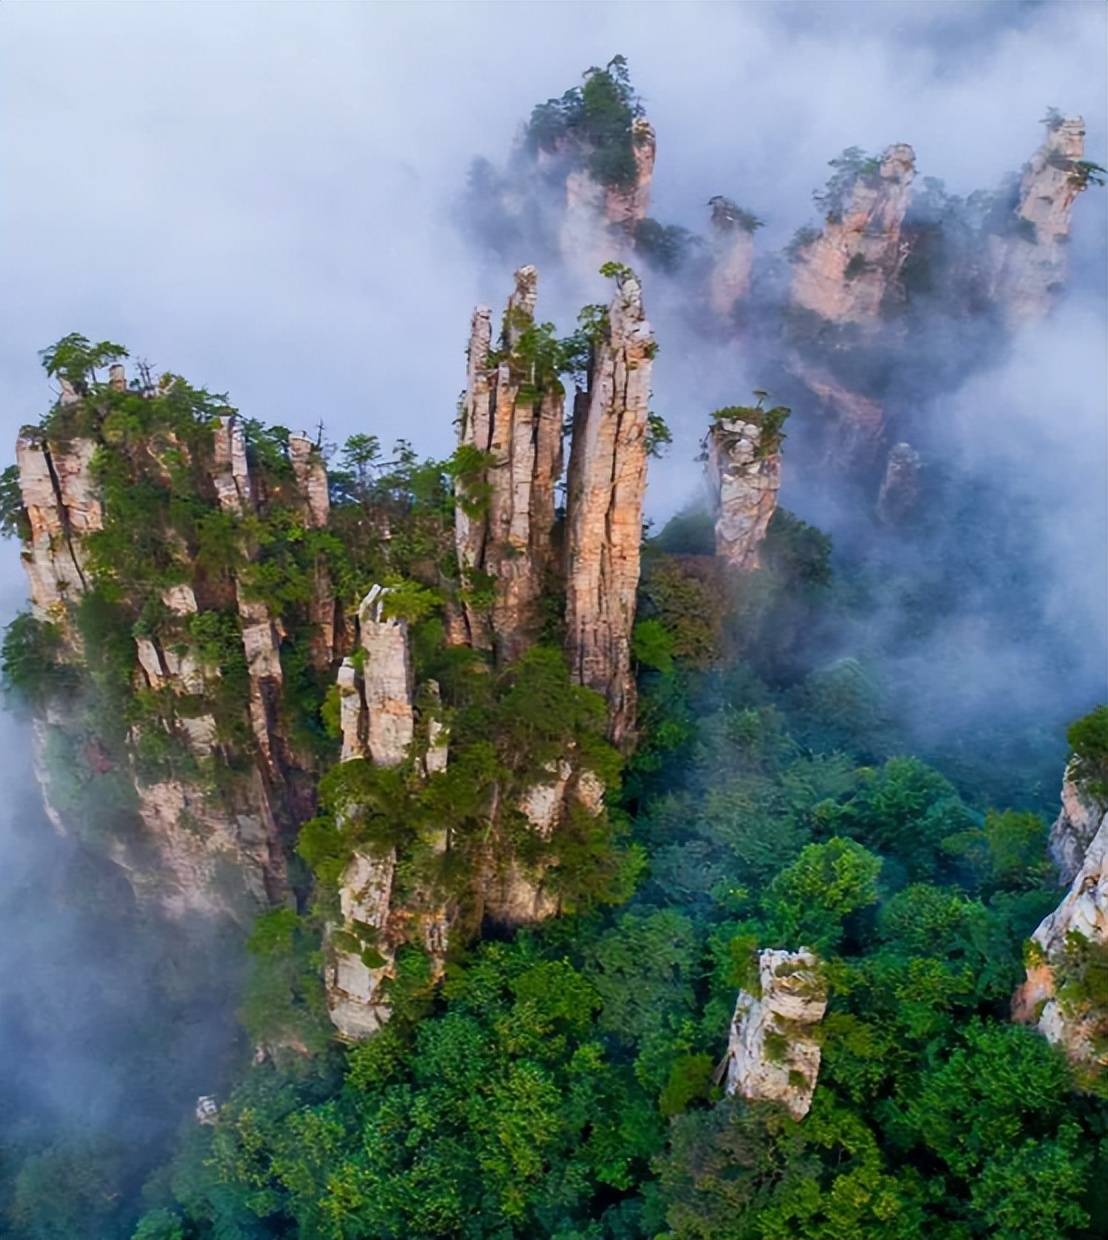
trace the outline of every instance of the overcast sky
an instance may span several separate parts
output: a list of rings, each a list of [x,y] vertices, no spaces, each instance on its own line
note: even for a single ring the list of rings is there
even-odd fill
[[[0,439],[10,443],[20,422],[40,416],[50,399],[35,353],[69,330],[122,341],[137,355],[229,396],[247,414],[300,429],[324,420],[333,439],[357,429],[411,437],[423,451],[447,452],[472,303],[503,299],[508,274],[492,289],[450,223],[449,209],[475,153],[501,161],[530,106],[576,83],[583,68],[624,53],[659,135],[653,215],[701,227],[706,197],[724,191],[768,218],[758,242],[776,247],[811,216],[810,191],[826,178],[826,161],[850,143],[873,149],[901,139],[914,143],[921,173],[942,176],[956,192],[990,185],[1021,164],[1040,139],[1038,121],[1048,103],[1087,116],[1091,158],[1105,159],[1105,7],[1100,3],[656,3],[12,3],[0,7],[3,321],[0,336]],[[1104,193],[1078,203],[1075,254],[1103,259]],[[665,388],[667,356],[663,340],[657,382]]]

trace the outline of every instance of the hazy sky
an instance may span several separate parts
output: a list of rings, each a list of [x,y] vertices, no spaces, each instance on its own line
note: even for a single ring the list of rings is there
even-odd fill
[[[1033,150],[1046,104],[1086,114],[1091,158],[1105,155],[1105,7],[1097,0],[1056,4],[956,3],[324,3],[7,3],[0,9],[3,321],[0,336],[0,440],[10,442],[20,422],[39,416],[50,399],[35,352],[70,330],[121,341],[135,354],[230,396],[247,414],[299,428],[324,420],[333,439],[357,429],[410,436],[424,451],[448,451],[470,307],[504,298],[508,273],[492,288],[449,221],[450,204],[475,153],[501,161],[530,106],[575,84],[583,68],[625,53],[659,136],[653,215],[699,227],[708,195],[726,192],[769,220],[758,243],[777,247],[812,214],[809,194],[826,177],[826,161],[849,143],[875,149],[901,139],[915,144],[921,173],[943,176],[956,192],[991,186]],[[1078,206],[1074,253],[1103,258],[1104,195],[1087,194]],[[670,404],[683,360],[663,342],[656,377]]]

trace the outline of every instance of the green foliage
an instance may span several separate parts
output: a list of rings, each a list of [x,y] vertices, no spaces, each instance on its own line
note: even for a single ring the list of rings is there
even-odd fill
[[[785,249],[785,254],[790,261],[795,261],[800,255],[802,251],[806,249],[819,239],[821,232],[818,228],[810,226],[801,226],[793,235]]]
[[[631,84],[626,59],[618,54],[602,69],[594,67],[585,72],[583,85],[533,108],[525,139],[531,150],[559,153],[568,147],[576,152],[591,174],[600,184],[614,188],[633,187],[636,176],[634,119],[641,114],[641,106]]]
[[[48,375],[64,379],[78,391],[84,390],[95,377],[95,372],[129,355],[123,346],[105,340],[94,344],[78,333],[71,333],[39,353],[43,367]]]
[[[672,434],[666,421],[658,414],[651,411],[647,416],[647,428],[645,438],[646,449],[649,456],[657,459],[661,457],[666,447],[672,443]]]
[[[725,603],[709,568],[705,575],[699,575],[693,565],[686,564],[676,557],[652,556],[645,569],[640,614],[647,620],[653,620],[670,634],[672,656],[689,662],[696,666],[707,666],[719,658],[722,652],[722,628]]]
[[[804,946],[823,952],[838,943],[847,917],[877,901],[877,880],[882,860],[852,840],[834,838],[823,844],[808,844],[792,864],[778,874],[771,884],[763,901],[773,940],[794,950]]]
[[[848,147],[837,157],[828,162],[833,171],[824,188],[813,193],[813,199],[829,220],[838,220],[841,216],[854,185],[859,182],[872,183],[878,175],[880,168],[880,157],[867,155],[860,147]]]
[[[636,661],[643,666],[659,672],[667,673],[672,670],[675,639],[671,631],[658,619],[649,618],[637,622],[632,633],[632,654]]]
[[[697,237],[687,229],[677,225],[665,225],[647,216],[636,223],[634,231],[634,249],[653,269],[669,274],[675,274],[687,263],[695,247],[701,244]]]
[[[747,423],[758,427],[762,430],[755,455],[755,459],[761,459],[779,451],[785,437],[782,427],[792,411],[783,405],[764,409],[763,402],[767,393],[755,392],[758,401],[755,406],[728,406],[716,410],[710,415],[716,424],[723,426],[732,421]]]
[[[1077,777],[1082,781],[1089,793],[1095,797],[1108,801],[1108,705],[1101,705],[1070,725],[1067,731],[1067,740],[1074,757]]]
[[[327,1017],[320,975],[319,939],[316,927],[307,925],[291,908],[283,907],[259,915],[246,945],[253,963],[238,1015],[254,1043],[279,1047],[286,1045],[316,1053],[322,1052],[330,1040],[332,1031]]]
[[[23,506],[18,465],[10,465],[0,472],[0,536],[25,541],[30,539],[30,526]]]
[[[764,227],[764,221],[752,212],[738,206],[732,199],[716,194],[708,202],[711,212],[712,224],[721,231],[729,231],[733,229],[740,229],[752,235],[758,228]]]
[[[5,629],[0,656],[0,670],[4,691],[17,700],[32,706],[39,706],[71,688],[75,679],[75,671],[61,661],[62,647],[61,636],[56,626],[36,619],[28,612],[18,614]]]

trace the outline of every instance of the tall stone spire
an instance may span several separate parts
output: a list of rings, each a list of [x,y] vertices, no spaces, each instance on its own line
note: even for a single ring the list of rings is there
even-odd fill
[[[495,649],[499,662],[514,660],[535,639],[541,619],[538,602],[551,567],[551,538],[555,515],[555,487],[562,471],[563,391],[556,375],[547,371],[533,344],[537,270],[527,265],[515,273],[515,287],[506,309],[499,353],[492,355],[490,311],[480,306],[473,315],[468,355],[467,386],[462,409],[459,443],[474,452],[473,469],[456,480],[456,543],[470,643],[481,649]],[[471,597],[484,586],[492,592],[491,607],[476,604]]]
[[[640,569],[643,501],[646,481],[648,419],[654,338],[643,308],[641,287],[635,275],[624,269],[609,308],[607,337],[595,346],[586,392],[579,393],[575,405],[567,500],[566,567],[566,638],[571,674],[581,683],[603,694],[609,701],[612,739],[619,743],[633,726],[635,699],[630,647]]]

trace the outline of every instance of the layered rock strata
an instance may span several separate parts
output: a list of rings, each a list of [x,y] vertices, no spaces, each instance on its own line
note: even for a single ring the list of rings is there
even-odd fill
[[[540,373],[540,362],[525,345],[533,325],[537,291],[537,271],[528,265],[515,273],[515,288],[506,309],[497,355],[492,353],[490,310],[480,306],[473,315],[468,351],[467,385],[462,407],[459,434],[461,447],[479,455],[472,469],[458,479],[455,530],[458,559],[464,587],[463,606],[469,643],[480,649],[495,648],[499,662],[511,662],[535,639],[541,622],[540,599],[552,568],[552,534],[555,518],[555,488],[562,471],[564,397],[556,375]],[[493,595],[491,610],[474,604],[471,596],[485,580],[491,580]]]
[[[610,735],[617,744],[626,739],[633,725],[635,702],[630,646],[639,577],[643,502],[648,454],[647,434],[654,338],[644,312],[641,287],[634,275],[624,270],[609,308],[607,336],[595,346],[586,389],[575,401],[567,495],[566,542],[566,616],[567,650],[572,675],[578,682],[604,695],[610,705]]]
[[[757,410],[751,410],[749,419],[738,415],[716,419],[705,439],[707,481],[715,513],[715,553],[731,566],[741,571],[748,571],[759,567],[758,551],[776,507],[781,475],[781,456],[779,444],[770,441],[765,429],[755,418]]]
[[[1004,234],[989,237],[989,257],[992,271],[991,293],[1013,325],[1041,316],[1050,310],[1066,280],[1072,209],[1077,196],[1088,184],[1087,166],[1083,164],[1085,125],[1081,117],[1056,118],[1047,121],[1044,141],[1023,170],[1013,216]]]
[[[724,1062],[726,1092],[753,1100],[777,1102],[785,1106],[795,1119],[802,1119],[810,1109],[820,1067],[821,1049],[812,1027],[821,1021],[827,1008],[827,993],[815,954],[803,949],[796,952],[765,950],[759,954],[759,992],[740,991],[732,1020],[727,1053]]]
[[[830,213],[819,236],[799,250],[794,258],[791,295],[793,304],[838,324],[874,325],[887,298],[896,293],[897,278],[908,251],[900,236],[915,173],[914,151],[906,143],[888,147],[873,170],[860,170],[844,193],[841,209]]]

